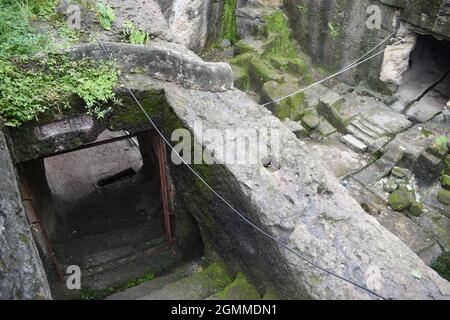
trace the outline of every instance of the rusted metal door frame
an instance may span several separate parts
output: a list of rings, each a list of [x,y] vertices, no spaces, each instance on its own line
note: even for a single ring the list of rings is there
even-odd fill
[[[152,136],[154,148],[158,159],[159,167],[160,179],[161,197],[163,206],[164,222],[166,241],[167,245],[170,247],[174,244],[175,240],[172,235],[172,230],[170,216],[170,187],[167,180],[167,176],[166,165],[167,161],[166,148],[164,140],[157,134],[153,132]]]

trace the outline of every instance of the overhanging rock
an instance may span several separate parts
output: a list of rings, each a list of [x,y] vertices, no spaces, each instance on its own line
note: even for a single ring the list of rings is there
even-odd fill
[[[192,52],[182,46],[163,41],[156,41],[148,46],[134,45],[115,43],[104,43],[105,48],[115,57],[120,57],[120,61],[124,72],[143,72],[163,81],[169,81],[189,89],[195,89],[213,91],[224,91],[233,87],[233,78],[231,67],[225,63],[212,63],[206,62]],[[104,58],[104,53],[100,47],[96,44],[89,44],[75,47],[70,52],[74,57],[79,58],[85,56],[91,56],[99,58]]]

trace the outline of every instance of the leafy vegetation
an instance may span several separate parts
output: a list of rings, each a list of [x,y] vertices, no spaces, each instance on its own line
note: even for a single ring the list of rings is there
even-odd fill
[[[47,111],[56,112],[68,107],[71,97],[78,96],[84,101],[87,113],[103,118],[108,109],[103,106],[114,97],[113,88],[117,81],[117,70],[109,63],[96,61],[89,59],[74,61],[63,55],[50,53],[56,48],[51,36],[46,33],[38,33],[29,25],[33,20],[49,16],[57,1],[45,0],[22,2],[6,0],[0,0],[0,119],[8,126],[19,126],[25,122],[35,119]],[[59,29],[59,34],[68,42],[75,42],[77,38],[76,32],[68,28],[64,23],[54,23]]]
[[[150,36],[147,32],[140,30],[138,30],[132,22],[128,20],[127,20],[123,23],[122,27],[122,31],[124,35],[126,40],[133,44],[138,44],[142,45],[146,44],[151,41],[150,40]]]
[[[51,109],[59,110],[69,107],[70,97],[75,94],[84,100],[87,113],[102,118],[108,110],[101,107],[115,96],[112,90],[117,81],[117,73],[113,67],[107,63],[98,63],[88,59],[73,61],[62,55],[49,55],[44,58],[30,59],[23,63],[15,61],[0,60],[0,116],[7,126],[18,126],[27,121],[32,120]]]
[[[110,30],[111,28],[112,23],[116,20],[116,17],[113,9],[102,1],[97,1],[96,6],[100,24],[105,30]]]

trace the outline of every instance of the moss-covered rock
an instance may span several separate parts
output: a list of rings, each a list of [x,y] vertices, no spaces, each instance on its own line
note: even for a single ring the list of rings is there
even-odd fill
[[[234,86],[239,89],[243,91],[248,91],[250,88],[248,73],[248,72],[245,68],[237,66],[232,65],[231,67],[232,67],[234,78]]]
[[[423,212],[423,208],[424,210],[423,204],[417,201],[413,200],[410,205],[409,210],[410,214],[414,215],[415,216],[420,216]]]
[[[246,53],[238,55],[229,61],[230,64],[237,66],[243,67],[247,67],[250,61],[253,61],[251,60],[255,59],[255,55],[253,53],[247,52],[249,53]]]
[[[234,51],[235,55],[239,55],[247,53],[255,53],[257,50],[244,41],[242,39],[235,44]]]
[[[450,175],[449,175],[443,174],[445,175],[442,175],[441,179],[441,183],[443,187],[444,188],[448,190],[450,190]]]
[[[301,94],[295,95],[283,100],[273,104],[267,107],[280,119],[283,120],[287,118],[294,120],[299,120],[304,112],[305,108],[304,96],[301,92]],[[287,83],[280,84],[274,81],[268,81],[263,85],[261,97],[263,102],[267,102],[274,101],[279,98],[298,90],[300,88],[291,82]]]
[[[406,178],[410,176],[410,171],[407,169],[395,166],[390,173],[396,177],[401,178]]]
[[[383,187],[383,190],[386,192],[391,193],[397,189],[399,187],[397,183],[395,178],[393,177],[389,177],[389,178],[386,182]]]
[[[389,204],[392,208],[393,210],[398,211],[402,211],[409,208],[411,204],[414,199],[413,193],[405,190],[397,190],[390,194],[389,199]]]
[[[302,124],[306,127],[311,130],[313,130],[319,127],[320,123],[320,119],[315,109],[310,109],[306,111],[304,116],[302,118]]]
[[[276,71],[269,62],[261,59],[256,58],[251,60],[248,68],[249,76],[252,85],[257,91],[261,90],[264,84],[269,81],[275,81],[279,83],[283,82],[283,76]]]
[[[438,200],[442,203],[446,205],[450,205],[450,191],[448,190],[442,189],[444,190],[439,191],[437,197]]]
[[[284,57],[278,56],[273,56],[269,59],[272,66],[273,66],[277,69],[282,71],[286,71],[288,68],[289,59]]]
[[[438,272],[442,277],[449,281],[450,281],[450,253],[446,253],[446,254],[441,255],[437,261],[432,264],[432,268]]]
[[[236,279],[229,285],[225,289],[211,297],[211,299],[224,300],[260,300],[261,296],[256,289],[247,279],[242,273],[238,273]]]
[[[281,56],[289,58],[294,58],[297,56],[296,51],[292,42],[292,34],[286,19],[284,15],[281,10],[276,10],[265,18],[266,25],[264,31],[267,38],[269,40],[266,45],[263,54],[263,58],[268,58],[272,56]]]
[[[308,69],[308,67],[306,63],[303,59],[299,58],[294,58],[288,61],[288,70],[293,73],[303,75],[307,73]]]

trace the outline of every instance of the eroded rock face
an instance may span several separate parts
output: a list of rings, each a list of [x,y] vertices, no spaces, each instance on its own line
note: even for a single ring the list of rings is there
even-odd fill
[[[45,273],[32,237],[30,231],[30,227],[26,219],[18,188],[14,169],[2,130],[2,126],[0,122],[0,170],[1,174],[0,185],[0,278],[0,300],[13,299],[49,299],[51,296]]]
[[[413,32],[407,29],[405,25],[402,26],[397,37],[399,43],[388,46],[384,54],[383,62],[380,76],[380,80],[397,86],[401,84],[402,76],[405,71],[409,68],[410,55],[414,48],[417,40],[417,35]]]
[[[295,36],[303,48],[318,61],[332,70],[337,70],[351,63],[384,39],[397,28],[399,22],[404,22],[414,26],[415,33],[430,34],[442,39],[450,39],[450,19],[448,14],[449,6],[448,0],[426,0],[418,1],[398,0],[380,0],[346,1],[332,0],[328,1],[302,0],[286,0],[285,4]],[[357,75],[363,75],[376,83],[379,79],[382,63],[382,57],[377,57],[353,70],[344,74],[341,79],[349,83],[359,79]],[[366,24],[370,15],[366,10],[373,5],[378,6],[381,10],[381,28],[369,29]],[[397,76],[392,73],[388,80],[397,81]],[[405,40],[407,44],[412,41],[408,36]],[[400,73],[404,66],[399,66]],[[386,69],[383,76],[387,76]]]
[[[208,34],[208,13],[210,1],[198,0],[173,0],[171,6],[168,7],[166,11],[166,15],[169,27],[176,41],[194,51],[200,51],[205,46]]]

